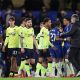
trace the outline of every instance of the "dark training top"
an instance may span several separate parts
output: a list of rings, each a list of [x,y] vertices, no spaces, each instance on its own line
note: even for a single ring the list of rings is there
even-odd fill
[[[66,33],[61,34],[61,37],[67,36],[71,36],[71,47],[75,47],[80,48],[80,22],[76,22],[72,24],[72,27],[70,31],[68,32],[64,32]]]

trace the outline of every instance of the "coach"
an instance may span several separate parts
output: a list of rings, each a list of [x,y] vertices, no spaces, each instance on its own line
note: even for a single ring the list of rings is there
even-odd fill
[[[79,16],[77,14],[73,14],[71,17],[71,19],[72,27],[70,31],[59,35],[62,37],[67,36],[71,36],[71,44],[68,60],[69,58],[69,60],[73,65],[76,69],[77,71],[77,72],[76,76],[80,76],[80,56],[79,58],[80,54],[80,27]]]

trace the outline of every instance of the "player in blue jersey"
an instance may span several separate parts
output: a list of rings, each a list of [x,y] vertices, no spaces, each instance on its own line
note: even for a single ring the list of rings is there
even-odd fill
[[[66,16],[63,20],[63,23],[65,27],[64,30],[64,32],[69,32],[71,30],[72,24],[70,23],[70,19],[67,17]],[[64,44],[64,57],[66,55],[70,47],[70,41],[67,41],[71,38],[69,37],[67,38],[68,40],[65,39]],[[66,35],[65,37],[67,37]]]
[[[50,39],[52,44],[54,44],[54,46],[58,49],[56,50],[52,50],[54,49],[50,48],[50,53],[53,59],[52,68],[53,66],[53,76],[55,76],[55,72],[56,62],[57,64],[57,69],[58,73],[57,76],[62,76],[62,70],[61,72],[62,64],[62,60],[63,56],[62,51],[62,40],[59,39],[61,38],[58,38],[60,34],[63,30],[61,26],[61,25],[60,21],[57,21],[56,27],[51,30],[50,33]]]
[[[63,55],[65,59],[65,61],[66,69],[64,66],[64,68],[66,71],[66,76],[70,76],[70,77],[74,76],[74,70],[72,64],[68,61],[67,57],[69,52],[70,46],[70,37],[65,36],[65,37],[64,41],[65,39],[63,49]],[[66,17],[63,19],[63,23],[65,27],[64,30],[64,32],[69,32],[71,30],[72,26],[72,24],[70,22],[70,18]],[[67,37],[67,38],[66,39],[66,37]]]

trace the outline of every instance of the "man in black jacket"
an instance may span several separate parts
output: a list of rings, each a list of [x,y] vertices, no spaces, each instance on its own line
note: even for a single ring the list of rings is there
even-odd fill
[[[76,76],[80,76],[80,56],[79,58],[80,54],[80,27],[79,16],[77,14],[73,14],[71,18],[72,27],[70,31],[62,34],[60,36],[62,37],[67,36],[71,36],[71,44],[68,60],[69,58],[69,60],[73,65],[76,69],[78,73],[77,72]]]

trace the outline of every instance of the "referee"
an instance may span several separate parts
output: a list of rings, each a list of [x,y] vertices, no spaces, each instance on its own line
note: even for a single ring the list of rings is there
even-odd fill
[[[76,69],[77,71],[76,77],[77,75],[77,77],[80,76],[80,56],[79,58],[80,54],[80,27],[79,16],[77,14],[73,14],[71,17],[71,19],[72,27],[70,31],[59,35],[61,36],[59,37],[70,36],[71,36],[71,44],[68,60],[69,58],[69,60],[73,65]]]

